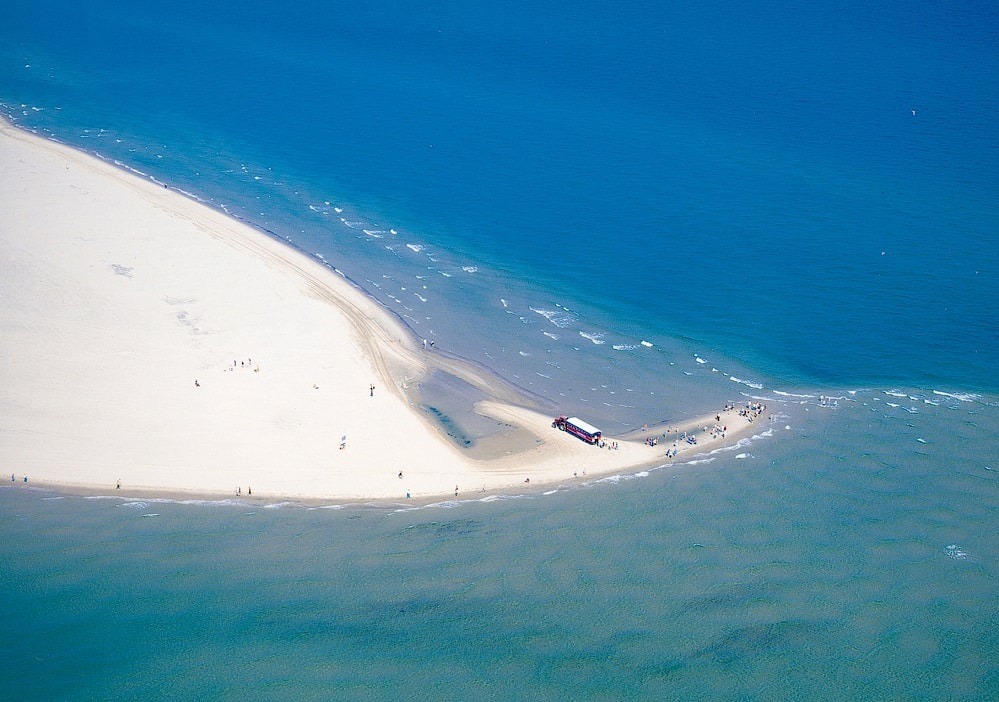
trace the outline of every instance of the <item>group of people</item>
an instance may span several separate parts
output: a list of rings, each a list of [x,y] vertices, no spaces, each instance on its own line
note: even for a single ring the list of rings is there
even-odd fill
[[[259,365],[253,367],[252,359],[248,359],[245,361],[238,361],[234,359],[232,367],[228,367],[224,370],[230,371],[234,371],[237,367],[248,368],[253,368],[254,372],[259,372]]]
[[[725,438],[727,430],[727,425],[723,425],[719,423],[714,424],[716,425],[707,430],[712,438]]]
[[[747,403],[744,408],[741,408],[738,413],[739,415],[747,418],[751,422],[765,412],[767,408],[766,405],[759,402],[755,402],[751,403]]]

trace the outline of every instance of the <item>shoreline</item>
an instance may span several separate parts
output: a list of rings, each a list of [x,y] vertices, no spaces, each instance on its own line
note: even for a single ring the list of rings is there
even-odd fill
[[[591,478],[665,462],[631,436],[605,438],[620,443],[620,451],[600,450],[549,428],[552,417],[528,406],[550,404],[490,374],[489,369],[421,348],[411,328],[339,271],[289,243],[150,178],[0,119],[0,151],[13,166],[3,177],[5,207],[11,214],[1,230],[0,292],[8,303],[0,318],[11,339],[0,351],[0,383],[0,471],[29,476],[34,486],[95,489],[118,481],[131,492],[226,495],[232,487],[257,485],[260,496],[310,500],[437,501],[453,492],[488,495],[508,487],[534,488],[559,484],[581,469]],[[458,380],[485,397],[468,410],[493,430],[479,432],[469,450],[447,432],[447,415],[435,419],[419,393],[436,372]],[[728,421],[733,427],[715,448],[738,441],[752,424]]]
[[[579,488],[617,476],[671,468],[702,460],[720,451],[734,450],[742,441],[768,437],[776,417],[769,411],[755,416],[754,420],[730,429],[724,438],[710,437],[708,432],[715,419],[709,415],[686,421],[671,431],[662,425],[642,432],[650,437],[670,437],[653,446],[648,444],[638,447],[649,451],[645,459],[620,464],[610,469],[582,467],[560,477],[548,473],[545,477],[531,481],[504,481],[478,489],[460,490],[456,496],[449,492],[415,494],[411,496],[325,495],[302,493],[230,493],[200,489],[119,484],[121,485],[55,481],[31,478],[26,484],[22,475],[15,474],[8,485],[0,475],[0,486],[50,491],[59,496],[74,496],[89,499],[118,499],[126,502],[145,501],[185,504],[206,502],[250,507],[273,508],[279,506],[291,506],[307,509],[340,509],[350,507],[384,507],[393,505],[400,509],[420,508],[440,504],[501,498],[519,498],[548,492],[554,487]],[[702,437],[697,444],[685,444],[678,438],[683,434]],[[739,407],[719,414],[722,422],[728,422]],[[499,470],[504,466],[496,458],[481,462]],[[669,457],[659,446],[669,449],[675,446],[680,450]],[[594,452],[613,454],[614,449],[591,447]],[[567,434],[556,433],[552,435],[583,444]],[[625,442],[636,447],[637,441],[618,438],[607,441]],[[751,428],[762,429],[754,434]]]

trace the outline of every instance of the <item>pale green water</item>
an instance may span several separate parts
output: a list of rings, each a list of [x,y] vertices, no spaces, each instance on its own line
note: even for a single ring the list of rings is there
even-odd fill
[[[863,391],[837,407],[787,405],[771,436],[701,463],[550,494],[399,512],[381,506],[328,509],[144,502],[55,496],[17,484],[0,491],[1,698],[15,700],[92,699],[776,699],[993,699],[999,694],[997,604],[999,490],[996,483],[999,410],[980,401],[921,405],[914,415],[885,405],[895,397]]]

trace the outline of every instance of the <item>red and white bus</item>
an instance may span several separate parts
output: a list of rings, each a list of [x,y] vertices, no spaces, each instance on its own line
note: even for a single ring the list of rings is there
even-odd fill
[[[576,417],[568,417],[563,415],[556,418],[552,423],[552,427],[570,433],[584,441],[590,444],[596,444],[601,441],[602,435],[600,430],[584,421]]]

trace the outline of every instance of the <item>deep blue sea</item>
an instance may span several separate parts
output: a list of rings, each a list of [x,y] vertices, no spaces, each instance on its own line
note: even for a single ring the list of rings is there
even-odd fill
[[[713,409],[729,399],[762,398],[780,411],[772,426],[738,448],[675,466],[553,491],[399,511],[391,505],[306,506],[87,499],[10,486],[0,491],[0,697],[13,700],[86,699],[986,699],[999,697],[999,171],[999,6],[985,2],[700,4],[313,2],[55,3],[5,6],[0,23],[0,109],[17,124],[120,164],[262,228],[340,270],[441,350],[486,367],[551,408],[578,414],[612,432]]]

